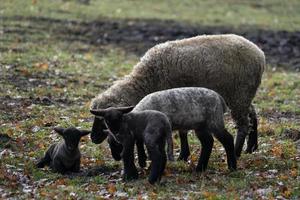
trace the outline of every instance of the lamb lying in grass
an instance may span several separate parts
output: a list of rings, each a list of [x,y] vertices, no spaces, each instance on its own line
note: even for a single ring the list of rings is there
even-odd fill
[[[57,133],[63,137],[63,140],[57,144],[52,144],[46,152],[44,157],[40,159],[36,165],[38,168],[42,168],[46,165],[50,166],[54,172],[57,172],[63,174],[67,172],[79,172],[80,168],[80,161],[81,155],[78,147],[81,137],[82,137],[90,133],[90,131],[83,130],[79,130],[73,127],[63,129],[65,128],[53,128]]]
[[[223,115],[226,110],[226,104],[222,97],[217,93],[209,89],[203,88],[191,87],[189,88],[177,88],[156,92],[146,96],[137,104],[132,112],[140,112],[146,110],[157,110],[167,115],[171,123],[173,129],[187,130],[194,129],[198,138],[201,142],[202,148],[196,169],[198,171],[202,171],[206,170],[208,162],[212,150],[214,139],[213,141],[212,133],[221,142],[225,149],[227,156],[227,163],[230,170],[236,170],[236,159],[234,149],[233,137],[228,132],[225,128],[224,123]],[[116,116],[116,113],[111,113],[110,109],[101,109],[99,110],[91,110],[91,112],[97,116],[103,116],[108,123],[109,128],[113,130],[118,130],[119,126],[111,122],[115,121],[106,117],[107,113],[110,113],[109,116]]]
[[[122,144],[123,148],[122,156],[124,165],[124,179],[127,180],[138,178],[138,173],[134,161],[134,145],[136,142],[138,149],[138,156],[146,159],[143,144],[145,143],[151,162],[152,160],[150,174],[148,179],[149,183],[154,184],[157,180],[159,182],[164,171],[167,159],[166,158],[165,145],[168,140],[168,153],[169,159],[173,159],[172,130],[168,117],[161,112],[148,110],[139,112],[130,112],[134,107],[130,107],[116,108],[112,107],[107,109],[99,111],[95,111],[91,110],[91,112],[97,116],[103,116],[108,126],[112,131],[117,141]]]

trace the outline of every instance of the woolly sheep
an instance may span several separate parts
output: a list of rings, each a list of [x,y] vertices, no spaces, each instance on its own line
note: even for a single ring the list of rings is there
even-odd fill
[[[146,158],[143,145],[145,143],[151,162],[152,160],[150,174],[148,179],[149,183],[154,184],[155,182],[160,180],[165,168],[166,162],[166,158],[165,145],[168,140],[168,157],[172,159],[173,155],[172,130],[168,117],[164,114],[160,112],[151,110],[145,110],[137,112],[130,112],[134,107],[129,107],[117,108],[111,107],[103,110],[91,110],[91,112],[97,116],[105,117],[104,118],[109,128],[115,131],[111,134],[113,134],[117,141],[122,144],[123,148],[122,155],[124,166],[124,179],[127,180],[138,178],[138,173],[134,161],[134,144],[138,144],[138,157]]]
[[[79,172],[80,168],[80,161],[81,155],[78,147],[80,140],[80,138],[90,133],[90,131],[83,130],[79,130],[73,127],[67,128],[66,129],[57,127],[53,129],[64,138],[62,141],[56,144],[52,144],[46,152],[43,158],[42,157],[36,165],[38,168],[42,168],[46,165],[50,166],[54,171],[63,174],[67,172]]]
[[[249,129],[249,137],[246,152],[250,153],[257,149],[257,120],[254,108],[251,104],[261,80],[265,65],[265,57],[263,52],[254,44],[248,40],[240,36],[232,34],[225,34],[223,35],[208,35],[198,36],[181,40],[170,41],[157,45],[146,52],[139,63],[134,67],[132,72],[126,77],[115,84],[92,100],[91,109],[136,105],[144,96],[153,92],[172,88],[185,87],[204,87],[214,90],[222,96],[231,110],[231,114],[237,125],[237,134],[235,148],[235,154],[239,157]],[[101,120],[95,118],[93,125],[91,137],[94,143],[101,143],[107,136],[102,130],[106,128]],[[179,131],[181,142],[181,151],[180,158],[186,159],[189,154],[186,131]],[[249,121],[248,117],[250,117],[252,127],[249,127]]]
[[[234,146],[233,137],[229,134],[224,125],[223,115],[226,110],[226,105],[224,99],[218,94],[210,89],[194,87],[190,87],[186,88],[178,88],[161,91],[150,94],[143,98],[136,106],[131,113],[141,112],[147,110],[154,110],[159,111],[167,115],[171,123],[173,130],[180,129],[187,130],[194,129],[198,138],[201,142],[202,148],[197,167],[196,168],[197,171],[204,171],[207,167],[208,160],[210,156],[213,144],[213,138],[211,134],[213,133],[216,138],[220,141],[226,150],[228,167],[231,171],[236,169],[236,160],[234,150]],[[113,127],[119,127],[117,123],[110,123],[115,121],[116,111],[112,112],[110,108],[94,111],[96,110],[91,110],[92,113],[105,118],[105,121],[109,120],[108,128]],[[132,125],[134,130],[134,125],[139,126],[140,122],[137,118],[136,123]]]

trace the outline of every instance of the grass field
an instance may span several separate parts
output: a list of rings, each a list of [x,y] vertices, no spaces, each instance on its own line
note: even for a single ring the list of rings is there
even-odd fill
[[[153,187],[147,183],[147,170],[140,170],[140,180],[126,183],[121,180],[122,163],[112,160],[106,141],[100,145],[93,144],[87,136],[81,143],[83,172],[78,175],[66,176],[53,173],[48,169],[41,170],[34,167],[34,163],[41,157],[49,145],[61,139],[51,130],[55,126],[77,126],[90,129],[93,119],[89,111],[89,103],[94,96],[103,91],[117,78],[129,73],[140,57],[133,51],[128,51],[123,45],[113,44],[108,41],[99,45],[95,44],[88,38],[82,36],[84,23],[118,19],[125,19],[129,21],[138,18],[142,20],[154,19],[161,20],[172,20],[176,22],[240,28],[295,31],[300,29],[300,2],[295,0],[283,1],[278,0],[248,1],[227,0],[223,1],[196,1],[192,0],[186,1],[141,1],[133,0],[121,1],[95,0],[86,5],[77,1],[5,0],[0,3],[0,143],[0,198],[80,199],[96,198],[101,199],[125,199],[129,198],[146,199],[275,199],[300,199],[300,158],[299,154],[300,124],[300,72],[286,71],[275,65],[269,66],[265,72],[261,86],[254,101],[259,117],[259,150],[253,154],[243,154],[238,163],[238,171],[230,173],[226,168],[225,153],[220,144],[216,140],[209,164],[209,170],[202,174],[195,173],[194,169],[200,150],[200,145],[193,133],[189,134],[192,156],[188,163],[181,162],[169,163],[161,184]],[[228,129],[235,135],[236,130],[230,117],[226,116]],[[179,149],[179,139],[175,139],[175,151],[177,156]]]

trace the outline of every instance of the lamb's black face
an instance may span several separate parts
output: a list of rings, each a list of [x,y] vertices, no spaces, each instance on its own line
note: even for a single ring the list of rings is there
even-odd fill
[[[95,116],[93,125],[92,129],[91,138],[92,142],[96,144],[100,144],[107,136],[107,133],[103,130],[107,129],[107,128],[104,122],[104,118],[100,118],[96,117]]]
[[[54,130],[62,136],[65,142],[67,149],[71,151],[76,150],[78,147],[78,145],[82,136],[84,136],[90,133],[90,131],[86,131],[77,129],[75,127],[71,127],[66,129],[62,128],[54,128]]]

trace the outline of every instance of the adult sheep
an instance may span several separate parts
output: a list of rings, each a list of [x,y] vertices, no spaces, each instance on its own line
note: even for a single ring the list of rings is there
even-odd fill
[[[118,82],[92,100],[91,109],[98,109],[112,107],[130,106],[135,105],[145,96],[153,92],[172,88],[185,87],[203,87],[211,89],[219,93],[225,100],[228,106],[231,110],[231,114],[237,125],[237,135],[235,145],[235,152],[237,156],[240,156],[248,132],[250,129],[247,147],[246,151],[250,153],[257,149],[257,120],[255,111],[251,103],[260,84],[265,65],[265,57],[263,52],[254,44],[248,40],[240,36],[232,34],[225,34],[223,35],[208,35],[198,36],[181,40],[171,41],[157,45],[147,51],[128,76]],[[91,137],[94,143],[101,143],[108,135],[103,131],[106,127],[101,119],[95,118],[93,125]],[[182,131],[179,131],[181,142],[181,149],[180,158],[186,160],[189,155],[189,150],[187,140],[187,131]],[[250,117],[252,127],[249,129],[249,118]]]

